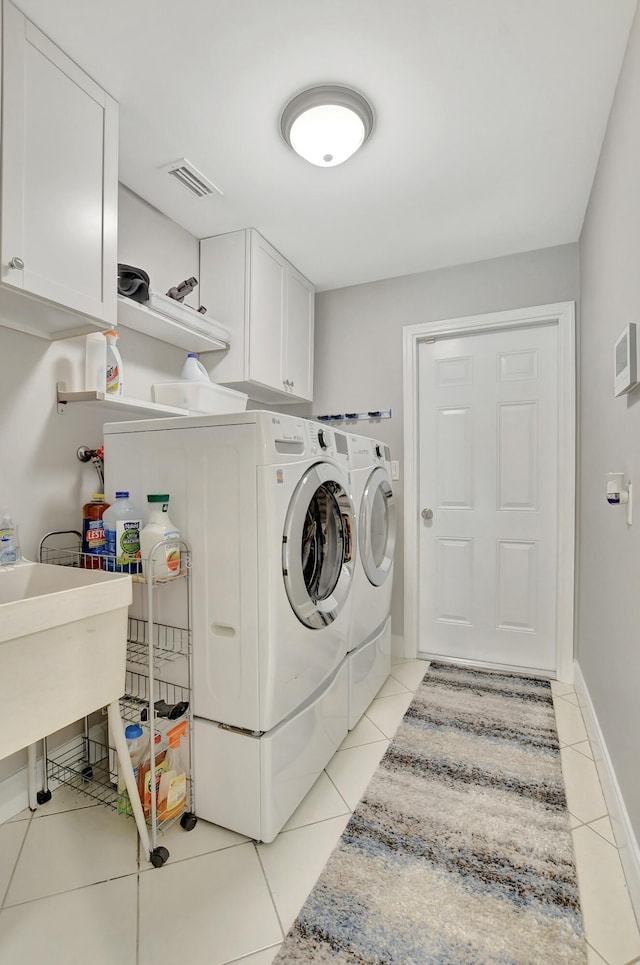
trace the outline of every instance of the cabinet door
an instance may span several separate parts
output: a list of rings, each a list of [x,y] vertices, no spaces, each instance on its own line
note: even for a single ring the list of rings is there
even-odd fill
[[[115,322],[117,287],[117,104],[10,3],[4,2],[2,122],[2,209],[1,282],[96,318]]]
[[[282,371],[282,345],[284,325],[285,290],[287,264],[279,253],[256,232],[251,231],[249,352],[248,359],[248,380],[279,390],[284,390]]]
[[[311,402],[313,395],[313,344],[314,322],[314,290],[306,278],[289,266],[287,277],[287,309],[283,348],[283,374],[289,391],[292,395]]]

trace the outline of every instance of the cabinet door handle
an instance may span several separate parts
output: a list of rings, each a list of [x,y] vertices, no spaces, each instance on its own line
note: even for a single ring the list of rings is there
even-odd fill
[[[10,269],[23,270],[24,268],[24,261],[20,258],[16,256],[10,260],[8,265]]]

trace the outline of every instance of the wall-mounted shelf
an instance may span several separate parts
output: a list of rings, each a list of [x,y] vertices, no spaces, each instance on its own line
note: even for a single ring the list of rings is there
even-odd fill
[[[119,294],[118,300],[118,324],[154,338],[193,352],[221,351],[229,348],[230,332],[219,323],[204,316],[175,301],[175,318]],[[160,296],[154,293],[154,299],[158,300]],[[172,300],[164,299],[166,303]]]
[[[373,410],[365,412],[349,412],[343,413],[311,416],[314,419],[321,422],[339,422],[350,423],[364,420],[369,421],[377,421],[381,419],[390,419],[392,416],[392,409],[385,410]]]
[[[64,413],[67,405],[79,403],[101,405],[106,409],[110,410],[110,421],[117,421],[121,416],[126,417],[130,415],[153,417],[186,416],[190,415],[189,411],[181,408],[149,402],[142,400],[118,396],[113,396],[97,391],[67,391],[65,382],[57,382],[57,409],[60,414]]]

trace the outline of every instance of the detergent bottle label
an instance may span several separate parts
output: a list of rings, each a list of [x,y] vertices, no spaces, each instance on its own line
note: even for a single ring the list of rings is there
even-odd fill
[[[116,520],[112,528],[105,528],[106,554],[110,557],[115,558],[114,562],[120,565],[140,559],[140,538],[141,520]]]
[[[105,552],[105,530],[101,519],[86,519],[84,522],[84,544],[83,548],[85,552],[101,554]]]
[[[118,562],[128,562],[132,560],[140,558],[140,532],[141,522],[138,520],[120,520],[116,522],[116,538]]]

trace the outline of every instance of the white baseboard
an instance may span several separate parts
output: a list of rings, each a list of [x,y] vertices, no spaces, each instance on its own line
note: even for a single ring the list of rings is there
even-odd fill
[[[28,768],[25,766],[0,782],[0,825],[28,807],[29,803],[28,796]],[[37,773],[36,788],[42,788],[42,758],[37,760]]]
[[[399,660],[408,658],[411,659],[415,659],[416,654],[406,654],[405,649],[404,637],[400,635],[391,634],[391,654],[393,660]]]
[[[452,657],[420,650],[417,658],[433,662],[442,662],[463,668],[484,670],[501,673],[512,674],[545,679],[553,679],[553,673],[549,671],[543,671],[521,666],[461,658]]]
[[[610,816],[614,834],[636,918],[640,921],[640,849],[632,827],[622,794],[598,719],[585,681],[578,662],[575,662],[575,686],[589,738],[591,742],[597,770]]]

